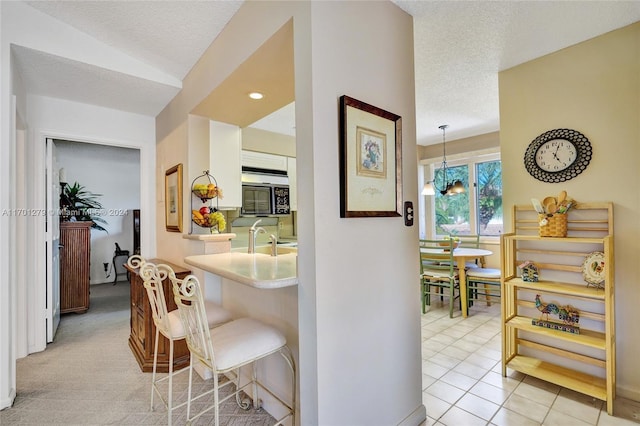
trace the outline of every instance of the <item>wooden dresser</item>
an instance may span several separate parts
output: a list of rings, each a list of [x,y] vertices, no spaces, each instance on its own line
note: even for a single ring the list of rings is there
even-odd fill
[[[60,250],[60,314],[73,312],[78,313],[84,313],[89,309],[90,259],[91,235],[90,231],[93,222],[87,221],[80,221],[76,222],[60,222],[60,242],[62,246]]]
[[[143,372],[151,372],[153,367],[154,343],[156,328],[154,324],[149,300],[141,278],[138,274],[138,270],[125,265],[129,273],[131,300],[131,312],[129,345],[140,367]],[[174,343],[174,371],[181,369],[189,365],[190,354],[184,339]],[[169,340],[160,334],[159,339],[157,361],[157,372],[169,372]],[[169,312],[177,308],[174,300],[171,282],[167,277],[163,284],[165,298]],[[172,267],[178,279],[182,279],[191,273],[191,271],[161,259],[149,259],[148,261],[157,264],[166,264]]]

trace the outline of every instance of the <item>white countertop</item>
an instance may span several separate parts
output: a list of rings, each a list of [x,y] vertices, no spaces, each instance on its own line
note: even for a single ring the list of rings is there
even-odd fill
[[[205,241],[208,242],[223,241],[227,241],[232,239],[236,237],[236,233],[219,233],[215,234],[183,234],[184,239]]]
[[[187,264],[249,286],[262,289],[273,289],[298,285],[297,270],[297,254],[291,253],[275,256],[259,253],[251,254],[236,252],[226,253],[188,256],[184,259]]]

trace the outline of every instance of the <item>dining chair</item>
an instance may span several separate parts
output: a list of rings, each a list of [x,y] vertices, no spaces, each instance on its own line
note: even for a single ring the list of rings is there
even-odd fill
[[[501,270],[493,268],[472,268],[467,271],[466,276],[467,291],[469,304],[468,302],[469,307],[473,306],[473,301],[477,300],[479,295],[485,295],[487,306],[491,306],[491,302],[493,298],[500,298],[501,294]]]
[[[286,408],[287,412],[276,424],[280,425],[286,419],[291,417],[291,424],[295,426],[296,384],[296,372],[294,359],[283,334],[275,328],[255,319],[249,318],[237,319],[210,330],[206,323],[206,315],[200,283],[194,275],[188,275],[179,286],[173,285],[175,300],[186,334],[186,340],[191,356],[191,363],[199,361],[213,373],[213,387],[197,396],[192,398],[191,391],[192,371],[189,380],[190,384],[187,401],[187,422],[190,423],[203,414],[213,409],[215,425],[220,426],[220,405],[234,396],[239,407],[247,410],[251,405],[240,395],[246,389],[251,388],[249,397],[253,399],[254,408],[259,408],[260,404],[258,389],[262,389],[278,401]],[[286,402],[258,380],[257,362],[277,352],[283,357],[292,374],[292,400],[290,404]],[[214,401],[212,405],[191,416],[191,403],[212,393]],[[250,380],[242,385],[241,366],[252,366]],[[233,384],[236,388],[220,399],[220,391]],[[233,378],[221,384],[219,379],[220,374]]]
[[[480,235],[468,234],[470,235],[455,235],[459,240],[459,247],[474,248],[480,248]],[[465,262],[465,266],[467,269],[480,267],[484,267],[485,258],[480,258],[472,261]]]
[[[174,410],[185,405],[187,402],[173,406],[173,376],[179,372],[174,372],[174,343],[185,338],[186,333],[183,326],[177,309],[169,311],[167,306],[163,284],[167,279],[173,283],[176,279],[176,275],[170,266],[163,264],[155,264],[146,260],[138,255],[132,255],[127,262],[130,268],[139,269],[139,274],[142,279],[150,303],[154,324],[156,329],[155,338],[150,407],[152,412],[154,408],[154,395],[157,394],[167,409],[168,415],[168,425],[172,425],[172,415]],[[205,306],[208,327],[215,327],[232,319],[231,313],[214,302],[206,301]],[[157,362],[160,334],[169,341],[169,370],[168,375],[159,379],[157,377]],[[168,380],[168,389],[166,399],[162,395],[159,385]],[[191,362],[188,367],[180,371],[192,370],[193,366]],[[173,295],[173,288],[168,294]]]
[[[426,306],[431,304],[431,299],[432,295],[440,295],[442,301],[444,294],[444,290],[448,289],[449,305],[449,315],[453,318],[453,309],[455,298],[460,304],[459,283],[459,279],[453,255],[453,250],[454,244],[453,240],[437,240],[421,239],[419,243],[420,257],[420,277],[421,291],[422,313],[426,313]],[[456,296],[456,288],[458,291]]]

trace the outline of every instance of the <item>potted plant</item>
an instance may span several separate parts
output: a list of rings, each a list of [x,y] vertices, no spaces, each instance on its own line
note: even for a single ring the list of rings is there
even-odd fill
[[[86,190],[84,186],[80,185],[77,181],[72,185],[65,185],[61,197],[61,220],[66,221],[93,221],[92,228],[102,231],[109,232],[99,224],[108,224],[100,215],[103,205],[96,199],[103,194],[95,194]]]

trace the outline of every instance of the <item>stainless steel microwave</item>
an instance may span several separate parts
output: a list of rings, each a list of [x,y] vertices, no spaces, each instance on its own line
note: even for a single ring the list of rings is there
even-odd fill
[[[241,215],[284,215],[290,213],[289,196],[289,187],[285,185],[263,184],[242,184],[242,202]]]
[[[243,167],[242,182],[242,200],[241,215],[253,215],[257,216],[278,215],[285,215],[290,213],[289,190],[287,171],[261,169],[255,168]]]

